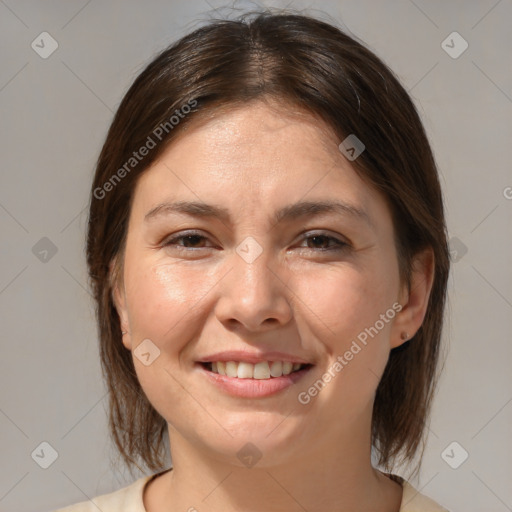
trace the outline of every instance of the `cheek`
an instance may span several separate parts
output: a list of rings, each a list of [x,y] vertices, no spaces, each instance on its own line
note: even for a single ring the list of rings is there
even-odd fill
[[[339,267],[323,270],[323,275],[319,274],[318,270],[299,274],[290,285],[301,300],[295,302],[302,305],[303,314],[310,319],[307,324],[315,330],[315,337],[325,344],[329,353],[341,350],[366,328],[373,325],[392,304],[393,290],[389,279],[382,277],[390,274],[377,267],[364,269],[353,267]],[[295,319],[300,322],[300,317]]]
[[[389,357],[389,335],[395,312],[392,308],[394,301],[393,271],[387,268],[387,273],[382,265],[377,263],[369,268],[341,267],[330,270],[323,276],[315,272],[310,275],[303,273],[297,277],[294,284],[297,295],[303,298],[302,314],[308,319],[303,328],[309,329],[311,337],[321,346],[326,356],[324,371],[336,375],[332,380],[333,385],[327,385],[320,395],[318,403],[343,403],[353,411],[357,411],[372,398]],[[340,413],[332,411],[333,419]]]
[[[175,376],[181,361],[181,356],[187,344],[197,336],[201,301],[212,286],[204,271],[200,272],[191,266],[145,262],[139,261],[138,265],[127,262],[125,274],[127,281],[127,299],[133,348],[132,352],[137,377],[144,392],[155,409],[169,421],[169,409],[184,411],[190,408],[189,394],[184,393],[179,379]],[[148,338],[158,347],[159,353],[151,364],[146,365],[138,359],[136,349],[138,344]]]
[[[136,334],[140,339],[150,338],[165,349],[173,347],[180,348],[176,341],[181,339],[185,342],[184,331],[193,324],[191,318],[201,301],[211,287],[210,280],[204,271],[188,266],[176,264],[145,264],[134,265],[127,270],[128,277],[127,298],[132,333]],[[169,347],[163,346],[167,342]]]

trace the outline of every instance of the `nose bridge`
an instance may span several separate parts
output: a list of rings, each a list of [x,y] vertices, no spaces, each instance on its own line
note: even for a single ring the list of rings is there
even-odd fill
[[[236,252],[233,256],[234,271],[242,286],[246,286],[246,290],[241,290],[243,296],[249,298],[253,296],[259,296],[260,299],[270,294],[274,284],[272,281],[276,280],[275,270],[270,269],[275,266],[272,260],[273,259],[272,252],[268,247],[264,248],[255,238],[248,236],[236,248]]]
[[[274,252],[269,248],[264,246],[253,237],[248,236],[237,246],[230,258],[230,265],[231,269],[221,288],[221,292],[217,306],[217,314],[220,321],[237,321],[251,329],[258,329],[264,324],[286,323],[291,318],[291,313],[286,286],[279,270],[281,267],[278,262],[274,260]]]

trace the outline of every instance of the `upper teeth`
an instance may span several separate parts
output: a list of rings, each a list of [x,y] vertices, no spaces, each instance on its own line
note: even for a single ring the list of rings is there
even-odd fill
[[[294,363],[282,361],[276,361],[270,362],[266,361],[255,364],[244,362],[227,361],[229,362],[218,361],[212,363],[212,371],[216,373],[230,377],[264,379],[268,379],[272,377],[279,377],[283,375],[287,375],[294,371],[298,370],[302,365],[299,363]]]

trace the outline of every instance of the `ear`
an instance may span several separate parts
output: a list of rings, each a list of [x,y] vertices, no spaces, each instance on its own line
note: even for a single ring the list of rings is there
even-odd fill
[[[126,334],[122,334],[122,340],[124,347],[131,351],[131,333],[126,303],[126,298],[122,276],[120,274],[117,262],[113,259],[109,265],[109,270],[111,286],[111,293],[112,299],[120,320],[121,331]]]
[[[400,293],[399,302],[403,307],[396,316],[391,335],[390,347],[394,348],[401,345],[413,337],[421,326],[425,317],[427,309],[434,278],[435,260],[432,248],[428,247],[416,255],[413,260],[410,287],[404,284]]]

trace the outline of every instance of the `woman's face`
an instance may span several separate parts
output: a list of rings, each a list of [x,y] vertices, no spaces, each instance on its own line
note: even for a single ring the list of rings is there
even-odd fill
[[[123,343],[131,350],[140,384],[154,407],[169,423],[171,439],[184,439],[217,459],[244,465],[243,453],[257,449],[262,456],[260,467],[294,456],[296,444],[316,452],[351,433],[367,438],[374,394],[392,347],[400,344],[400,305],[405,296],[400,285],[391,214],[382,196],[361,180],[338,148],[338,144],[317,121],[293,119],[258,102],[187,130],[141,177],[135,191],[127,237],[122,286],[114,293],[124,332]],[[232,376],[221,377],[199,362],[216,362],[229,360],[246,364],[228,364]],[[306,369],[279,377],[293,362],[310,363]],[[302,203],[341,203],[337,208],[299,207]],[[180,201],[182,209],[171,207]]]

